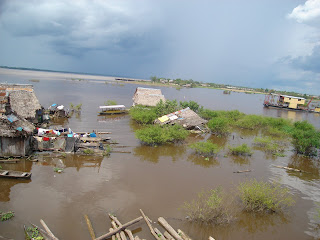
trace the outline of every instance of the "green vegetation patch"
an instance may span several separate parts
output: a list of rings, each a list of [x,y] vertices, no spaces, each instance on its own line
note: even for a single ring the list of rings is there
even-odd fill
[[[248,211],[259,212],[266,211],[273,212],[277,212],[281,211],[286,207],[292,206],[295,202],[290,194],[289,189],[285,187],[281,187],[280,184],[275,183],[271,183],[260,181],[255,180],[257,179],[252,179],[245,182],[239,184],[238,188],[240,196],[241,201],[245,210]]]
[[[83,153],[89,155],[94,154],[94,150],[90,149],[85,149],[84,148]]]
[[[284,149],[284,144],[282,144],[278,141],[277,141],[270,137],[256,137],[254,140],[255,147],[256,146],[262,148],[263,151],[277,156],[282,156],[281,153],[283,153]]]
[[[231,204],[232,198],[226,196],[222,190],[222,188],[218,188],[207,191],[203,191],[198,194],[197,198],[189,202],[185,202],[182,208],[186,213],[190,221],[209,223],[218,224],[228,223],[235,218],[233,216],[231,213],[231,208],[229,207]]]
[[[139,105],[136,106],[131,108],[129,112],[130,115],[133,120],[140,124],[150,124],[154,122],[154,121],[157,117],[154,107],[146,107]]]
[[[41,237],[41,235],[38,228],[36,227],[32,228],[34,227],[28,227],[26,230],[28,234],[26,237],[27,240],[32,240],[30,239],[38,240],[42,240],[44,239],[42,235]]]
[[[229,150],[232,155],[239,155],[246,156],[250,156],[254,153],[251,150],[251,149],[247,144],[244,144],[234,147],[229,146]]]
[[[1,222],[2,221],[6,221],[14,217],[14,213],[13,211],[3,212],[0,211]]]
[[[171,142],[176,142],[184,140],[189,134],[189,132],[179,125],[172,125],[174,126],[168,125],[163,126],[155,125],[151,125],[149,126],[144,128],[136,131],[136,137],[143,143],[147,145],[159,145]]]
[[[219,136],[224,136],[229,134],[231,130],[230,126],[229,121],[227,118],[223,117],[215,117],[210,120],[207,125],[211,132]]]
[[[104,104],[108,106],[111,105],[117,105],[117,101],[113,100],[107,100]]]
[[[196,153],[206,157],[215,156],[213,155],[217,154],[220,149],[219,150],[219,146],[211,142],[207,141],[205,142],[197,142],[190,145],[189,146],[196,151]]]

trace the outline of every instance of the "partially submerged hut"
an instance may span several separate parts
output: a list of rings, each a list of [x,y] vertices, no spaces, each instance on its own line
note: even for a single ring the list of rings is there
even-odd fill
[[[151,106],[155,106],[161,101],[159,100],[165,101],[165,98],[160,89],[138,87],[135,92],[133,98],[133,106],[138,105]]]
[[[33,124],[26,120],[19,117],[15,115],[4,116],[0,117],[0,157],[22,157],[26,156],[30,154],[32,150],[31,145],[31,136],[35,128]]]
[[[203,119],[196,113],[188,107],[188,108],[183,109],[163,116],[155,120],[155,123],[162,125],[167,124],[178,124],[189,130],[193,129],[202,130],[207,122],[207,120]]]

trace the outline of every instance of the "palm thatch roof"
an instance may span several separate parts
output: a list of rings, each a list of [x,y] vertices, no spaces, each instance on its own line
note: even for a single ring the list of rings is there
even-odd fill
[[[13,118],[11,114],[10,116],[6,116],[0,117],[0,137],[20,137],[32,135],[33,131],[35,128],[33,124],[26,120],[18,117],[14,115],[14,121],[9,121],[10,117]]]
[[[21,118],[30,119],[35,118],[37,109],[38,110],[42,108],[34,92],[23,90],[17,90],[19,91],[14,91],[10,92],[8,98],[9,98],[9,102],[11,109],[11,111]]]
[[[133,105],[155,106],[161,101],[159,100],[165,101],[165,98],[160,89],[146,88],[138,87],[135,92],[133,98]]]
[[[155,120],[155,123],[162,125],[167,124],[178,124],[183,126],[184,128],[189,129],[193,129],[207,123],[207,120],[203,119],[196,113],[188,107],[188,108],[183,109],[169,114],[163,116]]]

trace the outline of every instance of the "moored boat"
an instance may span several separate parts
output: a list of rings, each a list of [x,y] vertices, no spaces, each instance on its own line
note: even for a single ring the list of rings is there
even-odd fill
[[[30,179],[32,174],[33,173],[27,172],[16,171],[8,170],[0,170],[0,177],[11,178],[17,178]]]
[[[102,110],[99,113],[99,115],[106,115],[119,114],[123,114],[128,112],[128,111],[124,105],[112,105],[108,106],[102,106],[98,107]]]

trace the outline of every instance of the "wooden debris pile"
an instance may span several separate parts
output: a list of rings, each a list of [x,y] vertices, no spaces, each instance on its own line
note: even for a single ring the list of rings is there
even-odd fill
[[[144,213],[140,208],[141,216],[127,223],[123,224],[113,215],[109,214],[111,221],[111,226],[112,226],[109,230],[109,232],[99,237],[96,237],[91,223],[87,215],[84,215],[87,223],[90,234],[92,240],[105,240],[110,238],[113,240],[140,240],[139,236],[133,236],[132,231],[126,228],[144,219],[152,234],[156,240],[193,240],[189,236],[179,229],[177,231],[172,228],[170,224],[162,217],[158,217],[158,222],[162,225],[165,230],[163,234],[159,229],[152,227],[152,222]],[[213,240],[215,239],[209,236],[209,240]]]

